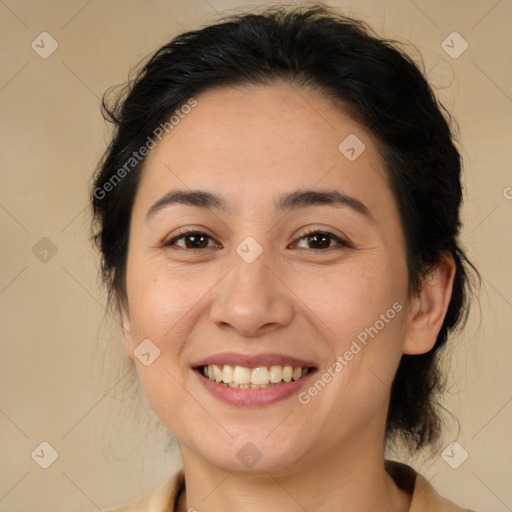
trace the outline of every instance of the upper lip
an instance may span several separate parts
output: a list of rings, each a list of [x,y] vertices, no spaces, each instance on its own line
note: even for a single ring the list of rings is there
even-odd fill
[[[223,365],[242,366],[252,368],[260,367],[264,366],[268,367],[275,365],[298,367],[307,367],[314,368],[315,366],[311,361],[307,361],[283,354],[269,353],[253,355],[249,355],[230,352],[225,352],[212,355],[205,358],[192,364],[192,368],[210,365]]]

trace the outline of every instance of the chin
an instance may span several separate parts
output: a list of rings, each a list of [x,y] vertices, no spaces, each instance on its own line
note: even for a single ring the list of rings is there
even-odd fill
[[[202,447],[197,444],[197,451],[214,466],[224,471],[237,473],[252,474],[272,472],[278,472],[286,469],[297,462],[304,455],[297,447],[304,449],[305,443],[301,440],[293,441],[293,436],[286,435],[288,443],[279,445],[276,444],[276,439],[270,439],[268,435],[269,430],[258,435],[245,433],[238,436],[233,436],[226,445],[218,444]]]

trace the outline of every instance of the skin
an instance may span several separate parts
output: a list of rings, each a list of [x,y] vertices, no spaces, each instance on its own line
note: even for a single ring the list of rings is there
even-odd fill
[[[148,154],[133,208],[130,227],[126,285],[127,297],[121,297],[125,349],[135,362],[146,397],[161,421],[179,441],[186,478],[186,491],[179,498],[179,511],[193,507],[202,512],[269,509],[282,511],[408,511],[411,497],[400,489],[384,470],[384,437],[390,387],[402,354],[421,354],[432,349],[445,316],[451,294],[455,266],[451,258],[443,258],[418,295],[408,297],[404,239],[399,216],[374,137],[315,90],[280,85],[214,89],[197,96],[198,105]],[[343,355],[360,332],[373,325],[396,301],[404,307],[308,404],[301,404],[295,395],[268,406],[238,407],[224,404],[204,390],[190,366],[206,356],[226,351],[256,354],[275,351],[315,362],[320,375],[333,365],[337,355]],[[361,200],[371,212],[371,220],[348,207],[327,205],[306,207],[286,214],[274,212],[273,199],[298,189],[337,190]],[[227,213],[177,204],[164,208],[145,223],[146,210],[171,189],[201,189],[223,195],[231,211]],[[175,236],[180,228],[196,229],[210,236],[199,253],[186,237],[163,249],[162,244]],[[160,348],[160,356],[148,367],[135,358],[132,350],[147,337]],[[355,161],[349,161],[337,148],[349,134],[355,134],[367,147]],[[329,232],[354,245],[346,248],[331,237],[320,249],[303,236],[304,227]],[[249,235],[263,248],[263,253],[250,265],[234,250]],[[256,465],[247,469],[236,454],[248,441],[255,445],[262,456]]]

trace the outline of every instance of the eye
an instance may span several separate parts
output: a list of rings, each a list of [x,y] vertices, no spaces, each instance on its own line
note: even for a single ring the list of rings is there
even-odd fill
[[[353,247],[350,243],[345,241],[328,231],[313,230],[302,234],[298,241],[306,240],[306,244],[314,244],[314,247],[305,247],[305,249],[314,251],[330,249],[338,247]],[[163,243],[162,247],[176,246],[185,249],[192,249],[196,251],[204,250],[212,246],[208,244],[209,240],[213,240],[210,236],[203,232],[190,230],[179,234],[168,241]],[[332,246],[330,242],[335,241],[337,245]],[[219,247],[218,245],[213,247]]]
[[[352,247],[351,244],[341,239],[337,236],[332,233],[327,231],[314,230],[304,233],[299,240],[299,242],[305,239],[307,244],[314,244],[313,248],[309,247],[304,248],[315,251],[319,249],[331,249],[337,247],[330,245],[331,241],[335,241],[338,245],[338,247]]]
[[[188,249],[202,250],[208,248],[208,239],[213,240],[210,236],[203,232],[197,231],[185,231],[174,237],[168,241],[163,243],[162,246],[165,247],[176,245],[181,248]],[[184,244],[177,244],[176,242],[180,241],[184,239]]]

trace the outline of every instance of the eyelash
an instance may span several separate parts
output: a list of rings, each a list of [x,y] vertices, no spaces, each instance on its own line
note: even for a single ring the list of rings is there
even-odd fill
[[[353,248],[352,244],[340,238],[331,232],[315,229],[317,230],[312,230],[302,233],[298,241],[313,235],[325,235],[338,243],[338,247],[329,247],[325,249],[305,249],[314,252],[325,252],[332,249],[349,248]],[[162,246],[164,248],[173,246],[176,241],[191,235],[204,235],[213,240],[213,238],[203,232],[195,230],[186,230],[178,234],[168,241],[163,243]],[[202,252],[212,247],[199,248],[194,249],[178,246],[180,249],[189,250],[196,252]]]

